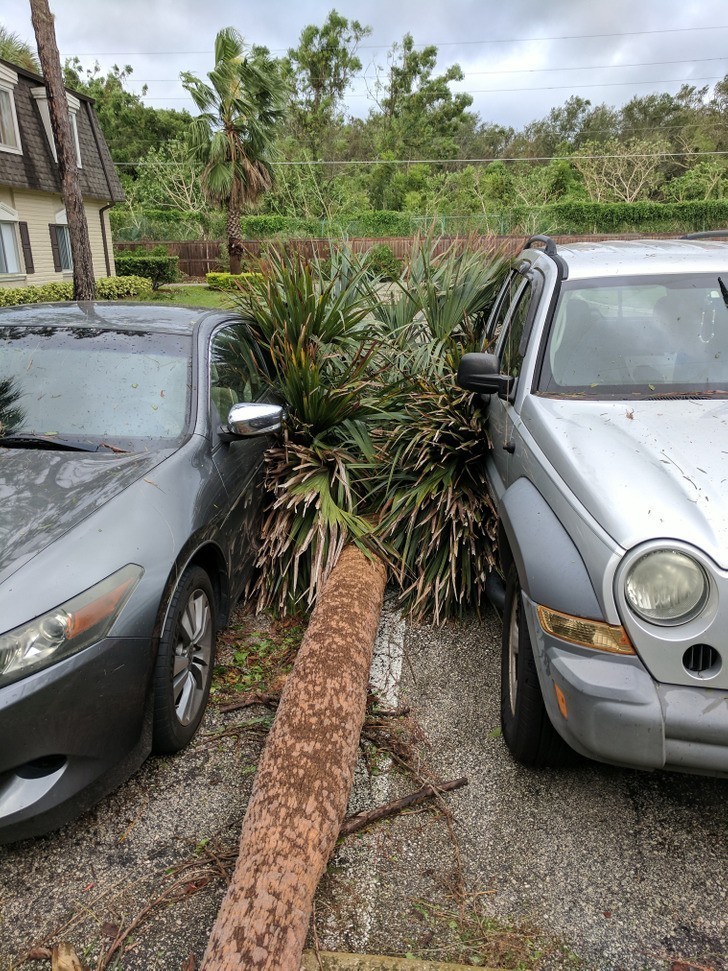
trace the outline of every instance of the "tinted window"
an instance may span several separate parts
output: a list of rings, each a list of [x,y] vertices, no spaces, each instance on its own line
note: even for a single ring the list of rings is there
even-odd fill
[[[532,294],[532,287],[529,280],[518,297],[517,302],[507,326],[507,330],[500,348],[500,372],[516,377],[520,374],[525,348],[524,332],[529,316]]]
[[[262,370],[251,349],[251,342],[246,326],[242,324],[234,324],[226,327],[216,332],[211,341],[211,370],[210,381],[212,406],[217,412],[220,423],[225,423],[230,409],[234,404],[255,401],[261,396],[263,389]]]

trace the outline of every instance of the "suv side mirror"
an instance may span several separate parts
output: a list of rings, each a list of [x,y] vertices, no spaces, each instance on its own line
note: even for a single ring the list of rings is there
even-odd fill
[[[468,353],[463,356],[459,365],[456,379],[458,386],[464,389],[484,394],[490,394],[497,393],[500,397],[507,398],[514,380],[511,376],[498,373],[498,359],[495,354],[483,353]]]

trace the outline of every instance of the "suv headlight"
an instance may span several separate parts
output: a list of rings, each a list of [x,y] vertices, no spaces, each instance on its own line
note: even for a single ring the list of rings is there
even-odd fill
[[[26,624],[0,636],[0,686],[7,684],[79,651],[105,636],[143,574],[143,569],[138,565],[130,564],[63,604]]]
[[[638,559],[628,571],[625,581],[625,595],[628,604],[638,616],[652,623],[662,625],[673,625],[687,622],[697,616],[706,604],[709,592],[709,583],[704,570],[693,558],[684,552],[672,549],[650,551]]]

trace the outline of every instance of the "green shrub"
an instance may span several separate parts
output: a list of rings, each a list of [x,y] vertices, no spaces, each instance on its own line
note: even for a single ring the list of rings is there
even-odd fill
[[[180,277],[178,265],[179,257],[169,255],[163,246],[148,251],[140,248],[133,251],[127,251],[119,253],[115,257],[116,266],[121,275],[130,275],[149,278],[152,282],[152,289],[156,290],[165,283],[175,282]]]
[[[243,272],[239,274],[235,274],[219,272],[211,272],[206,274],[206,280],[209,288],[219,290],[238,290],[247,283],[262,279],[262,274],[254,272]]]
[[[665,203],[642,200],[631,203],[563,202],[537,207],[515,207],[509,211],[510,219],[509,232],[546,231],[553,234],[672,233],[682,233],[714,229],[728,225],[728,200],[717,200]]]
[[[0,288],[0,307],[39,303],[73,300],[73,283],[69,281],[10,288]],[[96,281],[97,299],[120,299],[137,297],[142,293],[151,289],[151,279],[135,276],[102,278]]]
[[[115,277],[101,278],[96,281],[97,299],[109,300],[126,299],[136,298],[153,288],[151,278],[140,276],[117,276]]]
[[[412,234],[412,222],[409,214],[395,211],[377,211],[373,210],[361,212],[351,219],[348,226],[350,234],[361,237],[408,236]]]
[[[378,244],[367,250],[365,258],[365,267],[369,273],[386,281],[397,281],[401,275],[403,267],[403,261],[396,256],[388,244]]]
[[[320,235],[320,225],[317,221],[307,220],[275,214],[242,217],[241,222],[241,230],[245,238],[250,239],[270,238],[276,236],[290,236],[295,237]]]

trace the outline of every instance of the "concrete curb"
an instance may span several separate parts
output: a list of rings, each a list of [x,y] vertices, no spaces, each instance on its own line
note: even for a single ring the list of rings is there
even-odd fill
[[[472,966],[404,958],[356,954],[325,952],[315,953],[307,950],[303,956],[301,971],[472,971]]]

